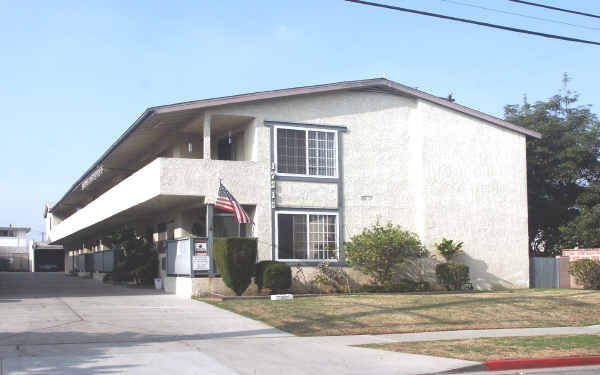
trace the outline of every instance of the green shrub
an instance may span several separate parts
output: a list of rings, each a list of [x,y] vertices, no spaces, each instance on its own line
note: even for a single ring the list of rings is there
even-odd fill
[[[466,264],[457,262],[448,262],[436,265],[436,275],[438,283],[443,286],[448,290],[458,290],[462,289],[463,285],[469,280],[469,268]]]
[[[442,238],[441,242],[435,244],[436,249],[436,253],[441,256],[447,261],[449,261],[455,257],[463,253],[462,249],[463,245],[463,242],[456,241],[445,239],[447,238]]]
[[[270,260],[266,260],[264,261],[258,262],[255,267],[255,282],[257,286],[259,291],[263,289],[263,276],[266,265],[267,266],[271,264],[281,263],[276,261]]]
[[[579,259],[569,263],[569,274],[573,276],[576,280],[578,284],[582,285],[586,289],[600,289],[600,263],[596,261],[589,259]]]
[[[263,281],[264,287],[269,289],[277,293],[286,290],[290,289],[292,284],[292,276],[291,267],[287,264],[278,262],[276,263],[267,265],[264,270],[263,277]]]
[[[257,252],[257,238],[227,237],[223,237],[214,239],[214,256],[217,267],[225,284],[235,292],[239,296],[243,294],[250,284],[252,276],[254,275]]]
[[[349,242],[344,243],[344,249],[348,263],[353,267],[370,276],[375,284],[382,285],[391,281],[393,277],[398,271],[398,266],[402,265],[409,259],[414,259],[426,256],[427,252],[421,243],[417,234],[407,231],[402,230],[399,226],[394,226],[389,222],[385,227],[378,223],[370,228],[365,228],[361,234],[352,237]]]

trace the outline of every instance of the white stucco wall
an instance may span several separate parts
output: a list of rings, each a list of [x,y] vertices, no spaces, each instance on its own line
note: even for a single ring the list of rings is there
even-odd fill
[[[281,99],[267,102],[237,105],[219,109],[216,113],[254,116],[257,124],[265,120],[347,126],[348,130],[342,137],[343,161],[344,235],[347,239],[378,220],[383,223],[391,222],[418,233],[427,247],[433,250],[433,244],[443,237],[464,241],[466,256],[461,259],[471,266],[473,284],[479,288],[528,287],[528,269],[525,136],[422,100],[383,93],[367,92],[347,92]],[[278,205],[301,206],[322,202],[326,193],[305,182],[277,182]],[[269,128],[257,126],[257,162],[269,169]],[[261,254],[268,253],[264,248]]]
[[[424,203],[424,221],[425,229],[422,237],[426,245],[431,246],[443,237],[464,241],[465,256],[458,259],[470,264],[472,281],[483,288],[508,287],[527,287],[529,282],[528,233],[526,171],[526,140],[524,135],[484,123],[471,117],[457,113],[433,104],[420,103],[424,136],[423,153],[423,182],[422,199]]]
[[[334,208],[338,208],[337,189],[337,184],[333,183],[305,182],[283,181],[277,181],[277,205],[285,207]]]
[[[259,259],[272,259],[270,128],[264,125],[264,120],[346,126],[348,131],[342,134],[344,219],[343,236],[347,239],[378,220],[383,223],[392,222],[417,233],[429,249],[443,237],[464,241],[467,255],[462,259],[471,266],[473,283],[480,288],[528,286],[527,218],[525,136],[422,100],[386,93],[352,91],[294,97],[275,100],[225,106],[209,110],[206,115],[241,115],[255,118],[248,124],[247,137],[254,142],[247,151],[251,162],[161,158],[145,167],[63,222],[52,232],[68,223],[61,235],[85,226],[123,206],[122,199],[130,199],[128,206],[157,194],[203,196],[210,202],[215,200],[219,177],[242,204],[256,205],[254,235],[259,238]],[[336,184],[307,182],[277,181],[277,206],[327,208],[337,205]],[[126,182],[136,175],[139,180]]]

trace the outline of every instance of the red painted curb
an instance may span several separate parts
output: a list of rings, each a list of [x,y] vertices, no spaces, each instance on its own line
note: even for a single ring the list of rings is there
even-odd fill
[[[591,356],[589,357],[562,357],[535,359],[513,360],[503,360],[487,361],[485,362],[486,370],[490,371],[509,370],[517,369],[538,368],[561,367],[573,366],[592,365],[600,364],[600,356]]]

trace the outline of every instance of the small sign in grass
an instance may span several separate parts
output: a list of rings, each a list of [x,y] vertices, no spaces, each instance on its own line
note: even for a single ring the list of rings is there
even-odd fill
[[[492,360],[517,359],[528,359],[575,356],[600,356],[600,335],[562,335],[558,336],[513,337],[493,338],[486,338],[459,340],[452,340],[417,342],[403,342],[384,344],[369,344],[360,346],[391,351],[461,359],[480,362]]]

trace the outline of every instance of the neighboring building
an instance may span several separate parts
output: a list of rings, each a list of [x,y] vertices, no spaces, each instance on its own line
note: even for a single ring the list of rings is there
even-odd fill
[[[32,272],[55,272],[64,271],[66,262],[64,254],[64,250],[62,245],[52,245],[45,243],[33,241],[31,248],[30,256],[31,262],[31,268]]]
[[[7,227],[0,227],[0,271],[22,271],[26,272],[31,270],[30,257],[30,243],[27,239],[26,236],[30,229],[26,227],[14,227],[11,225]]]
[[[124,224],[132,224],[144,232],[152,231],[154,240],[210,235],[209,226],[217,237],[238,234],[259,238],[259,258],[314,265],[326,259],[344,261],[343,242],[378,221],[398,224],[417,233],[428,248],[443,237],[463,241],[465,254],[462,258],[470,267],[473,286],[484,289],[500,287],[523,288],[529,285],[526,159],[526,136],[540,138],[540,134],[477,111],[385,79],[371,79],[247,94],[148,108],[46,214],[50,243],[63,244],[68,256],[105,249],[102,238]],[[247,211],[256,225],[238,226],[230,214],[217,210],[210,216],[220,179]]]

